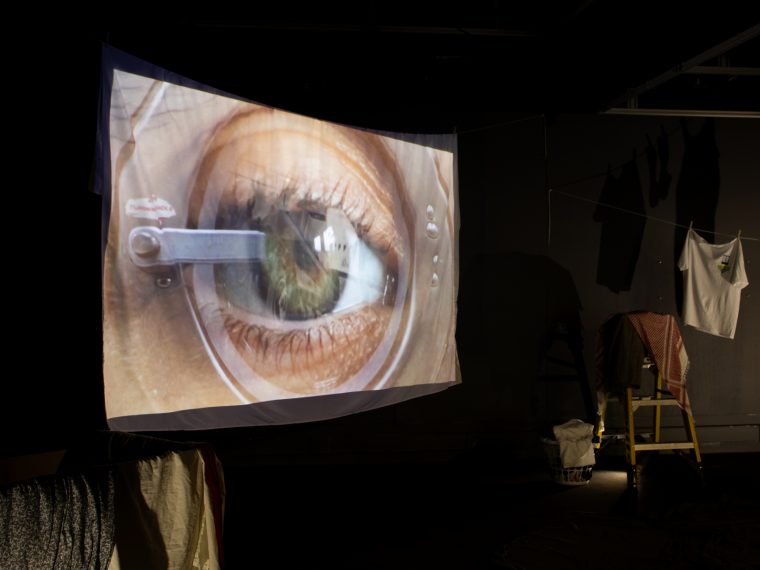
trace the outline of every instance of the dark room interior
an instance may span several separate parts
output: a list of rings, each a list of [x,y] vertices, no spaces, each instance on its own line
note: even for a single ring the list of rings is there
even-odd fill
[[[760,555],[760,302],[753,283],[760,245],[760,18],[744,3],[616,3],[542,0],[532,3],[489,2],[452,8],[371,2],[346,8],[247,7],[242,13],[138,23],[113,18],[92,30],[57,29],[25,36],[5,88],[15,107],[5,115],[13,148],[9,166],[24,173],[19,191],[10,190],[14,237],[38,228],[38,237],[10,248],[11,268],[22,305],[12,310],[6,354],[22,356],[10,369],[1,409],[0,483],[6,491],[18,483],[87,469],[113,452],[104,403],[101,196],[93,193],[103,45],[236,97],[322,120],[382,132],[456,134],[456,213],[458,219],[456,343],[461,382],[440,392],[334,419],[289,424],[188,431],[148,431],[146,448],[187,449],[199,441],[219,459],[224,481],[223,568],[757,568]],[[688,392],[699,446],[652,450],[655,411],[642,409],[633,443],[642,450],[635,468],[627,460],[625,401],[609,401],[595,464],[583,484],[563,484],[547,457],[552,427],[574,418],[597,423],[598,330],[612,316],[637,310],[673,316],[688,354]],[[684,286],[678,264],[690,224],[713,245],[740,238],[747,277],[733,339],[706,333],[685,323]],[[160,553],[131,559],[124,554],[151,540],[147,534],[116,537],[122,567],[169,568]],[[689,439],[687,413],[662,412],[662,440],[673,443]],[[0,511],[0,553],[8,553],[9,515]],[[653,376],[645,372],[641,390],[654,389]]]

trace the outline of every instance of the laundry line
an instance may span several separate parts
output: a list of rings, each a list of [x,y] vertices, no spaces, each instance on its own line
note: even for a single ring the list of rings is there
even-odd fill
[[[607,170],[591,174],[553,187],[548,185],[549,175],[548,163],[549,159],[547,126],[544,120],[544,172],[547,183],[545,187],[547,198],[547,247],[551,242],[551,227],[552,223],[551,200],[551,193],[555,192],[569,197],[610,208],[641,217],[647,218],[677,227],[689,227],[671,221],[644,214],[586,198],[573,194],[559,191],[555,188],[573,187],[579,184],[602,179],[608,177],[610,173],[620,171],[630,161],[613,166],[608,166]],[[662,134],[668,139],[684,128],[680,124],[673,129],[668,131],[660,124]],[[634,152],[633,160],[637,161],[646,156],[649,151],[648,146],[643,149]],[[699,230],[705,233],[735,237],[731,234],[723,234],[706,230]],[[758,242],[757,238],[747,238],[743,237],[740,239],[747,239]]]
[[[551,194],[555,193],[578,200],[620,211],[632,215],[645,218],[645,219],[667,224],[672,226],[686,229],[690,229],[689,225],[680,224],[670,220],[649,215],[616,206],[570,193],[565,192],[551,188],[548,189],[549,204],[549,208],[551,212]],[[690,227],[699,233],[704,233],[732,238],[738,237],[738,234],[730,234],[722,232],[711,231],[706,229]],[[741,235],[739,239],[749,241],[760,241],[758,238]]]

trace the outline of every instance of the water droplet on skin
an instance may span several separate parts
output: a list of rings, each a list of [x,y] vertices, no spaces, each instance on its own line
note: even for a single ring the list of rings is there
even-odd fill
[[[438,226],[434,223],[433,222],[429,222],[426,227],[426,232],[429,237],[433,239],[436,239],[439,235],[439,230]]]
[[[437,287],[439,284],[439,278],[437,274],[438,273],[433,273],[431,281],[431,286],[433,287]]]
[[[428,205],[426,209],[426,215],[428,220],[432,221],[434,218],[434,210],[432,206],[433,205]]]

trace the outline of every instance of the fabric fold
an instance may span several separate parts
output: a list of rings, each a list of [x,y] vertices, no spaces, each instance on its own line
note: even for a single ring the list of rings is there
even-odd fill
[[[572,419],[562,424],[553,427],[555,439],[559,442],[560,450],[560,457],[564,468],[581,467],[595,464],[595,458],[592,440],[594,426],[579,419]]]

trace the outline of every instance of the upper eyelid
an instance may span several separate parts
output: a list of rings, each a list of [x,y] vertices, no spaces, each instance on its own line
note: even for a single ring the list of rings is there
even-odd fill
[[[396,160],[393,146],[382,136],[300,117],[293,118],[281,112],[268,109],[256,109],[236,112],[219,121],[200,154],[194,182],[188,200],[188,227],[214,227],[215,213],[222,204],[239,208],[249,207],[255,193],[253,179],[274,194],[297,183],[296,191],[290,190],[290,205],[302,209],[306,200],[316,198],[325,207],[336,206],[345,213],[360,236],[376,251],[384,255],[388,264],[398,266],[407,264],[413,248],[409,240],[411,218],[404,177]],[[346,196],[336,191],[336,181],[341,176],[353,177]],[[296,154],[284,152],[286,141],[281,137],[293,137],[301,152]],[[335,198],[330,205],[325,198],[328,192]]]
[[[262,191],[270,201],[266,207],[275,205],[287,209],[301,208],[312,204],[328,208],[332,207],[340,208],[355,227],[360,237],[366,237],[371,244],[382,251],[393,250],[398,256],[401,252],[402,244],[395,222],[392,209],[387,206],[379,210],[367,199],[366,190],[356,188],[349,175],[340,176],[335,183],[329,186],[318,180],[309,180],[297,174],[273,174],[266,166],[247,161],[246,166],[254,172],[263,174],[259,177],[235,173],[230,195],[223,191],[221,197],[222,204],[227,199],[231,199],[240,206],[251,204],[252,200],[260,199]]]

